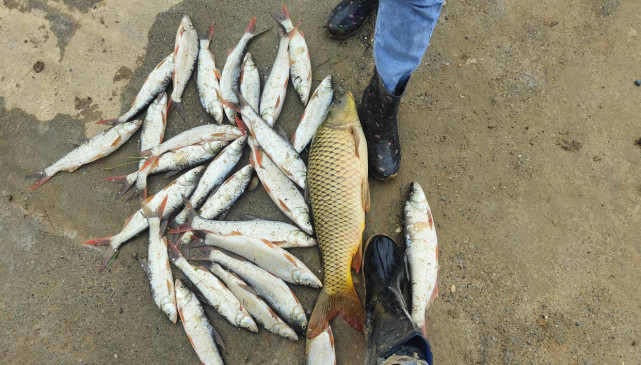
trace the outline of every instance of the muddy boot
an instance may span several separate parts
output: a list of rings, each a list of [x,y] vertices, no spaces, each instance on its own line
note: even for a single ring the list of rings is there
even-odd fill
[[[367,315],[365,333],[367,337],[366,365],[391,364],[419,364],[423,365],[432,364],[432,356],[429,344],[421,332],[411,320],[407,304],[410,300],[406,296],[409,292],[410,287],[406,273],[405,261],[397,245],[390,237],[382,235],[375,235],[370,238],[366,245],[363,260],[363,268],[366,286],[366,309]]]
[[[361,102],[359,115],[362,127],[367,141],[369,166],[371,174],[377,179],[385,181],[395,177],[400,167],[401,157],[397,123],[397,113],[406,83],[398,87],[395,91],[396,96],[389,93],[385,87],[376,69],[374,69],[374,74],[369,85],[364,90]]]
[[[343,0],[335,7],[330,16],[327,23],[327,29],[331,37],[335,38],[342,39],[350,35],[360,28],[370,14],[374,12],[378,5],[378,0]]]

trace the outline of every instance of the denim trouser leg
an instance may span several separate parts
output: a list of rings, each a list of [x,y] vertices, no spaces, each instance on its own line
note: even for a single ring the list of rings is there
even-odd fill
[[[384,85],[389,92],[394,95],[400,94],[410,76],[419,65],[427,47],[433,30],[437,22],[442,6],[443,0],[380,0],[375,28],[374,45],[374,59],[379,74]],[[396,90],[399,85],[401,90]]]

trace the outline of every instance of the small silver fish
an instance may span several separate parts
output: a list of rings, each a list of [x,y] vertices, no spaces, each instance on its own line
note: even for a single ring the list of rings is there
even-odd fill
[[[330,325],[327,329],[317,336],[311,339],[307,339],[305,353],[306,353],[307,365],[336,365],[336,358],[333,334]]]
[[[222,105],[218,97],[220,90],[219,80],[221,77],[220,71],[216,68],[214,55],[209,50],[209,46],[213,32],[213,23],[212,23],[206,36],[200,38],[200,46],[198,58],[198,70],[196,79],[199,96],[201,103],[207,112],[213,117],[217,124],[221,124],[223,120],[223,112]]]
[[[38,181],[28,190],[34,190],[43,184],[60,171],[67,171],[72,172],[84,165],[95,161],[112,153],[125,143],[139,128],[142,124],[143,120],[135,120],[133,121],[115,125],[109,129],[98,134],[70,152],[50,166],[27,175],[30,178],[38,178]]]
[[[232,168],[237,164],[241,157],[248,137],[244,136],[237,139],[224,149],[208,166],[200,180],[195,190],[189,200],[192,207],[199,208],[207,198],[212,189],[224,182]],[[177,216],[174,220],[174,224],[182,224],[186,222],[188,214],[186,207]]]
[[[175,286],[178,309],[184,329],[192,345],[202,364],[213,365],[222,365],[224,364],[216,345],[214,338],[214,330],[209,322],[205,313],[196,295],[189,290],[179,279],[176,279]]]
[[[189,17],[184,15],[179,26],[176,36],[174,54],[174,72],[172,77],[173,81],[173,88],[170,101],[168,104],[167,116],[173,104],[178,108],[184,120],[185,118],[182,102],[182,94],[190,78],[195,65],[198,54],[199,47],[198,40],[198,35]]]
[[[406,253],[409,263],[412,292],[412,308],[411,317],[418,327],[425,331],[425,313],[430,304],[438,295],[437,277],[438,271],[438,243],[432,213],[424,193],[420,185],[414,181],[411,185],[409,196],[404,207],[404,224],[406,243]]]
[[[305,329],[307,325],[307,320],[304,310],[302,306],[294,294],[284,281],[270,273],[246,260],[233,258],[227,255],[220,250],[213,247],[204,247],[200,250],[205,256],[193,259],[199,260],[206,260],[218,263],[237,274],[257,292],[282,318],[299,329]]]
[[[169,264],[167,241],[163,235],[164,227],[161,226],[162,217],[168,198],[166,195],[159,207],[154,211],[149,210],[147,206],[143,206],[143,213],[147,218],[149,226],[149,235],[148,260],[140,259],[141,264],[149,280],[153,299],[156,304],[168,317],[172,323],[176,323],[177,319],[177,311],[173,277]]]
[[[316,131],[320,125],[325,119],[331,105],[333,96],[332,80],[332,76],[328,75],[316,89],[309,101],[297,128],[292,138],[292,144],[295,150],[299,153],[310,143]]]
[[[246,53],[243,61],[240,82],[240,90],[241,94],[248,102],[254,110],[259,110],[261,90],[260,77],[258,69],[252,58],[250,52]]]
[[[98,122],[98,124],[110,124],[123,123],[128,121],[141,111],[154,100],[158,94],[165,90],[169,82],[171,81],[174,70],[174,57],[173,53],[163,59],[148,76],[142,86],[135,98],[129,110],[118,118],[112,119],[106,119]]]
[[[279,209],[299,227],[304,231],[311,235],[314,231],[311,222],[310,214],[308,206],[301,192],[297,189],[295,184],[275,165],[267,155],[263,153],[262,149],[256,142],[253,137],[248,137],[248,143],[251,148],[252,153],[250,157],[250,162],[257,174],[267,193]]]
[[[206,268],[194,266],[188,262],[177,249],[174,245],[170,243],[169,257],[172,263],[184,273],[199,290],[210,305],[216,309],[228,322],[235,326],[247,329],[252,332],[257,332],[257,325],[241,303],[225,285],[208,270]]]
[[[204,243],[211,246],[222,248],[241,256],[253,262],[257,265],[280,278],[286,282],[318,288],[322,286],[320,281],[304,263],[288,252],[267,240],[255,238],[234,233],[227,235],[219,235],[208,233],[205,236]]]
[[[266,81],[261,95],[260,106],[260,117],[272,128],[279,115],[285,100],[289,77],[289,57],[288,52],[289,38],[280,26],[278,29],[280,38],[278,52],[270,73]]]
[[[281,24],[289,35],[290,39],[288,51],[289,55],[291,80],[294,87],[303,105],[307,105],[307,103],[312,83],[312,74],[311,61],[308,48],[302,30],[298,29],[299,26],[294,27],[285,4],[282,5],[283,15],[273,15],[276,20]]]
[[[219,265],[215,263],[211,265],[210,271],[225,283],[227,286],[242,303],[250,314],[267,330],[278,335],[294,341],[298,340],[296,333],[285,322],[280,319],[258,295],[254,290],[234,274],[228,272]]]
[[[255,31],[256,16],[254,16],[251,20],[239,42],[234,49],[228,56],[224,66],[220,83],[222,99],[228,102],[236,104],[239,102],[237,95],[240,91],[239,86],[239,81],[241,70],[241,62],[246,47],[251,40],[258,35],[265,31]],[[224,111],[231,124],[235,124],[236,120],[237,112],[230,107],[224,106]]]
[[[200,166],[190,170],[173,181],[159,192],[143,201],[141,205],[152,211],[156,210],[161,204],[165,197],[169,197],[163,212],[163,218],[170,216],[173,212],[184,204],[184,198],[190,195],[197,185],[199,175],[206,167]],[[104,254],[100,270],[101,272],[106,266],[122,244],[148,228],[148,221],[141,208],[126,220],[121,232],[113,236],[88,240],[83,244],[98,246],[107,245],[109,246]]]

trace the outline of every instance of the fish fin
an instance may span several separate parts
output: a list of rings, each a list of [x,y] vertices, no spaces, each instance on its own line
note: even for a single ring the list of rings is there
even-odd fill
[[[353,126],[350,130],[354,137],[355,143],[355,155],[361,162],[362,190],[362,202],[364,211],[368,213],[370,209],[370,195],[368,179],[367,149],[366,143],[362,129]]]
[[[149,265],[146,259],[142,258],[139,258],[139,262],[145,273],[149,278],[150,273],[149,272]]]
[[[284,3],[282,5],[282,14],[271,14],[274,19],[279,23],[282,25],[285,21],[290,20],[291,20],[290,16]]]
[[[285,131],[283,129],[279,124],[278,133],[278,134],[284,138],[286,140],[288,140],[288,138]]]
[[[175,105],[183,121],[183,122],[187,122],[187,116],[184,110],[184,106],[182,101],[180,102],[174,102]],[[166,114],[169,115],[169,113]]]
[[[168,248],[168,252],[169,260],[173,263],[179,259],[183,256],[176,246],[171,242],[166,241],[166,237],[163,237],[163,240],[165,240],[167,244]]]
[[[271,29],[271,27],[261,31],[256,30],[255,27],[256,20],[256,16],[254,16],[251,20],[246,29],[245,33],[251,33],[252,37],[252,38],[265,33],[266,32]]]
[[[362,194],[363,208],[366,214],[367,213],[368,213],[370,209],[370,196],[369,183],[367,179],[366,178],[362,180]]]
[[[142,208],[143,213],[146,218],[161,218],[163,214],[168,198],[168,195],[164,197],[164,198],[160,205],[154,210],[152,211],[147,204],[143,204],[141,208]]]
[[[258,296],[257,292],[252,288],[249,285],[245,284],[239,284],[239,287],[243,289],[251,294]],[[232,275],[233,275],[240,280],[240,279],[236,274],[232,273]]]
[[[113,247],[109,246],[105,251],[103,255],[103,257],[100,268],[99,269],[99,273],[102,272],[111,261],[116,259],[118,251],[114,250]]]
[[[170,97],[168,101],[167,100],[167,105],[165,115],[168,116],[169,116],[171,111],[173,108],[173,101]],[[142,152],[141,153],[142,155]]]
[[[97,122],[95,123],[98,124],[104,124],[113,125],[118,124],[118,118],[112,118],[110,119],[104,119]]]
[[[78,138],[73,142],[75,146],[80,146],[86,143],[89,139],[85,138]]]
[[[214,69],[213,71],[216,76],[219,80],[222,78],[221,72],[217,69]],[[213,58],[213,53],[212,55],[212,60]]]
[[[224,100],[220,95],[217,89],[216,91],[218,95],[218,98],[224,106],[228,107],[228,108],[232,109],[238,113],[240,113],[240,105],[229,102]]]
[[[128,175],[124,175],[120,176],[116,176],[107,178],[104,180],[116,182],[121,184],[121,188],[116,198],[117,199],[121,197],[136,183],[137,179],[137,177],[133,182],[129,183],[127,180]]]
[[[307,338],[310,339],[315,337],[324,331],[329,325],[329,321],[339,313],[353,328],[362,333],[365,322],[365,312],[361,302],[352,284],[347,292],[335,295],[329,295],[324,287],[320,292],[308,324],[307,333]]]
[[[89,240],[84,242],[83,244],[85,245],[98,246],[105,246],[110,244],[112,237],[101,237],[103,238],[98,238]]]
[[[360,244],[359,244],[357,252],[356,252],[352,258],[352,263],[351,267],[357,272],[355,273],[359,273],[362,265],[363,251],[363,247],[362,243]]]
[[[242,119],[237,116],[239,115],[235,115],[236,126],[240,129],[243,134],[243,135],[247,135],[247,131],[248,131],[246,124],[242,121]]]
[[[199,38],[202,40],[206,39],[210,42],[213,34],[214,25],[213,20],[207,32],[202,34],[199,34]]]
[[[154,155],[156,156],[151,156],[147,158],[142,166],[139,171],[140,171],[147,168],[151,166],[151,164],[157,161],[160,156],[161,155]],[[145,150],[148,151],[150,150]],[[141,153],[142,155],[142,152]]]
[[[192,231],[194,230],[190,223],[186,223],[170,229],[167,233],[172,234],[181,233],[185,232]]]
[[[28,178],[39,178],[35,184],[28,189],[31,191],[37,188],[43,184],[50,179],[53,175],[49,176],[47,176],[43,168],[43,170],[36,171],[25,176]]]
[[[169,178],[181,172],[183,170],[172,170],[174,171],[170,171],[163,175],[164,178]]]
[[[225,350],[225,345],[221,336],[217,330],[212,326],[211,327],[212,331],[212,335],[213,337],[215,342],[224,350]]]

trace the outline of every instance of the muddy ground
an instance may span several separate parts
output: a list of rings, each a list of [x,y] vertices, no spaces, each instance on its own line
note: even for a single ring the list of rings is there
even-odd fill
[[[641,207],[639,102],[641,91],[633,82],[641,77],[641,2],[608,0],[526,2],[505,0],[447,1],[421,66],[412,77],[399,112],[404,164],[397,179],[386,183],[372,182],[372,210],[367,218],[366,237],[375,232],[391,234],[401,242],[402,205],[412,179],[423,185],[437,221],[440,247],[439,296],[427,313],[427,330],[437,364],[598,364],[639,364],[641,360],[641,270]],[[125,112],[149,71],[170,52],[182,12],[190,14],[197,28],[204,30],[212,19],[217,23],[211,47],[220,67],[253,15],[258,15],[258,28],[275,27],[269,13],[279,11],[281,2],[183,1],[47,1],[5,0],[0,7],[0,166],[0,237],[0,314],[1,320],[0,363],[197,363],[197,359],[180,325],[172,325],[152,302],[146,277],[134,256],[146,257],[146,234],[126,243],[117,260],[101,275],[96,274],[103,249],[83,246],[85,240],[117,233],[126,217],[139,208],[139,202],[114,200],[119,187],[103,178],[132,172],[132,165],[106,170],[136,155],[138,135],[113,155],[71,173],[61,173],[32,193],[26,174],[49,165],[74,147],[74,141],[100,132],[93,122]],[[358,99],[371,74],[373,21],[347,41],[329,40],[323,25],[336,2],[291,0],[287,4],[295,22],[300,20],[311,52],[315,87],[326,74],[335,75],[337,92],[351,91]],[[212,312],[209,316],[227,344],[222,356],[230,364],[303,364],[305,341],[291,342],[262,331],[257,335],[233,328]],[[339,318],[333,322],[339,364],[360,364],[365,352],[364,339]],[[186,123],[175,113],[168,118],[167,137],[211,120],[200,107],[194,82],[185,90]],[[235,219],[245,214],[285,220],[262,189],[244,196],[228,215]],[[271,66],[278,44],[274,28],[248,47],[262,72]],[[278,123],[290,136],[304,108],[290,90]],[[317,248],[291,250],[315,271],[321,267]],[[312,309],[317,290],[293,287],[307,311]],[[152,177],[152,192],[162,188],[170,179]],[[362,294],[362,275],[354,278]]]

